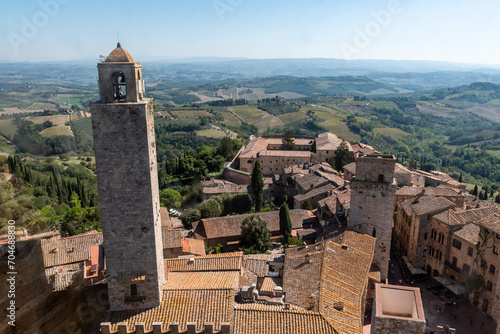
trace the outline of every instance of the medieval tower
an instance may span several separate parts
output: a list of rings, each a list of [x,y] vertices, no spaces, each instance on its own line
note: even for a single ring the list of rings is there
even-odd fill
[[[98,183],[98,191],[103,234],[103,243],[106,261],[110,309],[125,309],[159,306],[162,297],[161,292],[164,276],[160,211],[153,114],[148,105],[148,99],[144,98],[144,84],[139,63],[135,63],[129,53],[118,44],[105,61],[98,64],[99,88],[100,101],[91,105],[92,121]]]
[[[395,159],[393,155],[368,155],[357,159],[356,164],[356,175],[351,184],[351,201],[349,223],[349,227],[362,233],[370,235],[376,238],[376,246],[373,261],[380,269],[381,273],[381,279],[385,281],[388,273],[393,219],[395,200],[396,185],[394,177]]]

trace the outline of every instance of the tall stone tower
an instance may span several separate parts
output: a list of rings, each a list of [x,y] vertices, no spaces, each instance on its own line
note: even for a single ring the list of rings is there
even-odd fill
[[[395,201],[396,183],[394,178],[395,158],[391,155],[367,155],[356,160],[356,175],[351,184],[351,199],[349,223],[349,227],[362,233],[370,235],[376,238],[376,245],[373,263],[379,266],[381,273],[381,279],[384,281],[388,274],[391,239],[393,218]]]
[[[91,105],[92,121],[98,183],[98,191],[103,234],[103,245],[105,253],[110,309],[128,309],[158,306],[161,302],[164,277],[161,225],[153,114],[148,105],[148,99],[144,99],[144,85],[141,72],[141,65],[135,62],[127,51],[118,43],[117,47],[111,52],[105,61],[98,64],[99,86],[100,101]]]

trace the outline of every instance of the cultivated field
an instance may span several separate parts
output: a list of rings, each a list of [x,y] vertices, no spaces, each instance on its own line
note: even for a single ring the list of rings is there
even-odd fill
[[[392,138],[397,139],[410,135],[410,134],[400,129],[394,128],[377,128],[373,129],[373,132],[378,135],[384,135],[392,137]]]
[[[0,120],[0,133],[1,135],[6,137],[7,138],[12,138],[12,136],[16,133],[17,129],[15,125],[14,124],[12,119],[6,119],[4,120]]]
[[[11,145],[10,145],[6,139],[0,136],[0,155],[5,155],[3,156],[15,154],[16,152],[15,148]]]
[[[208,111],[201,109],[200,110],[196,109],[192,109],[188,110],[175,110],[171,111],[171,114],[179,118],[192,118],[205,117],[209,117],[213,115],[208,112]]]
[[[73,132],[69,126],[65,125],[58,125],[45,129],[39,133],[45,137],[51,137],[63,135],[64,136],[74,136]]]
[[[212,125],[210,129],[200,130],[202,131],[196,131],[196,135],[199,136],[209,137],[214,138],[222,138],[228,136],[234,139],[235,138],[237,137],[237,134],[231,131],[224,131],[218,127],[213,125]]]
[[[255,106],[237,106],[235,107],[230,107],[228,108],[232,113],[243,121],[256,126],[260,131],[264,131],[268,128],[277,127],[285,124],[278,118],[264,111],[259,109]]]
[[[70,121],[70,115],[52,115],[50,116],[40,116],[26,117],[25,119],[37,124],[39,124],[43,123],[47,121],[51,121],[54,125],[54,126],[59,125],[63,125]]]

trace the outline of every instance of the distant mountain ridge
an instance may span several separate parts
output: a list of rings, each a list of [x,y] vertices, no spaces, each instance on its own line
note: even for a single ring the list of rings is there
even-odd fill
[[[469,84],[473,82],[485,82],[500,83],[500,65],[481,65],[428,61],[382,60],[349,60],[318,58],[314,59],[253,59],[205,57],[201,58],[173,59],[142,61],[144,75],[146,82],[173,81],[190,81],[209,82],[233,79],[247,79],[278,76],[313,77],[363,76],[387,85],[415,91],[419,91],[436,88],[443,88]],[[68,83],[93,84],[97,78],[97,72],[95,68],[96,60],[85,59],[80,61],[48,62],[31,63],[25,62],[0,64],[0,84],[3,80],[33,83],[54,83],[61,82]]]

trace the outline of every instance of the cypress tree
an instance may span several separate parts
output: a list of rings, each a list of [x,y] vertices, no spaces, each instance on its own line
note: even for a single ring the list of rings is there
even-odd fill
[[[288,245],[289,238],[291,237],[292,228],[292,224],[288,206],[286,202],[281,206],[279,213],[280,231],[284,245]]]
[[[252,173],[251,180],[251,186],[252,186],[255,198],[255,212],[259,212],[261,211],[263,196],[263,191],[264,185],[263,178],[260,161],[261,160],[257,159],[256,160]]]
[[[478,187],[476,184],[472,192],[472,195],[477,196],[478,196]]]

